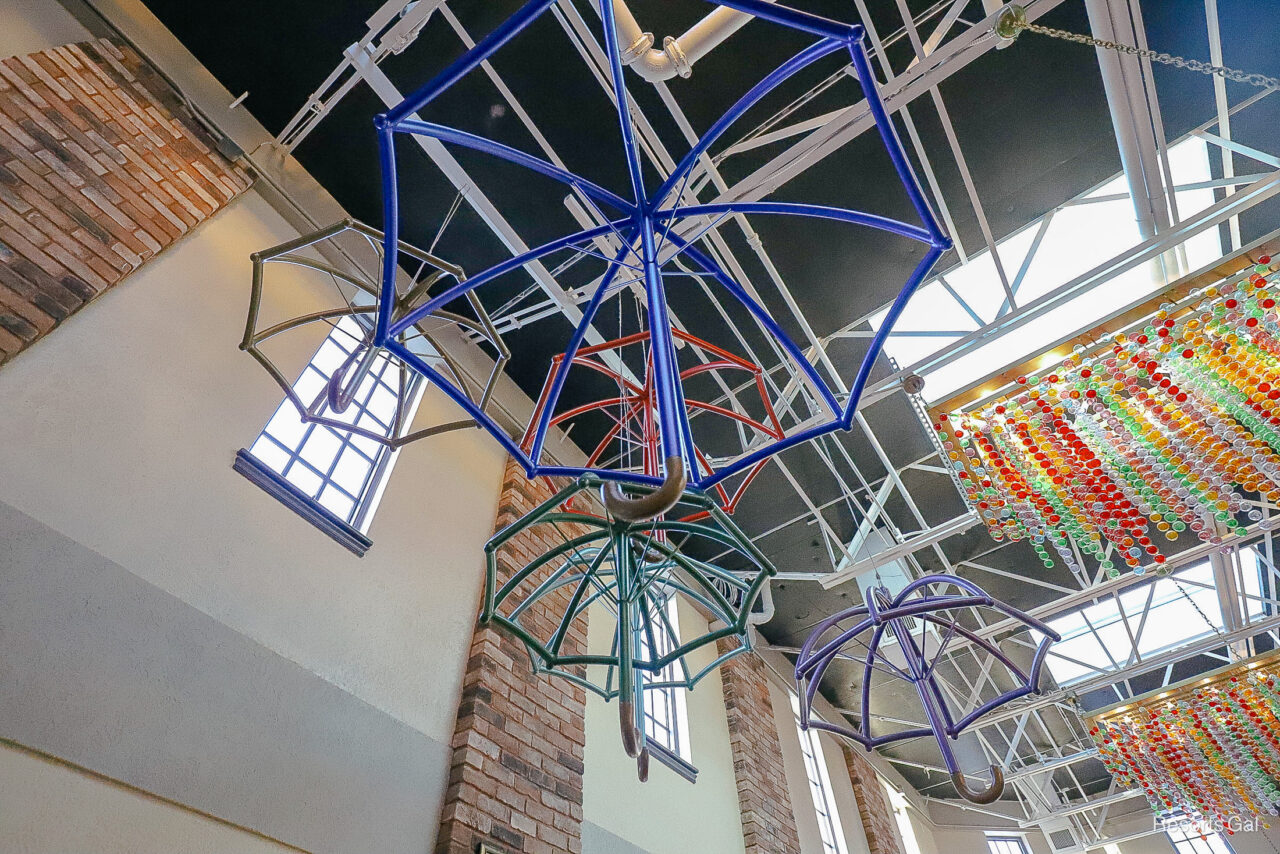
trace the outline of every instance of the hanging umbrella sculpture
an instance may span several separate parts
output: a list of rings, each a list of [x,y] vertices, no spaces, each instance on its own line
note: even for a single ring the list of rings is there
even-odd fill
[[[749,468],[730,490],[723,481],[702,494],[688,490],[664,516],[674,521],[632,522],[609,517],[594,499],[599,480],[587,474],[494,538],[488,547],[489,570],[483,619],[512,631],[528,645],[535,669],[576,679],[607,699],[618,698],[624,748],[637,760],[640,780],[647,779],[649,754],[645,732],[645,691],[674,686],[690,688],[721,662],[748,649],[746,625],[765,620],[770,613],[767,582],[775,571],[728,517],[767,458]],[[649,475],[658,473],[657,410],[649,334],[643,332],[577,350],[572,363],[601,378],[612,393],[558,413],[549,424],[567,432],[583,419],[603,416],[609,425],[586,460],[591,468],[617,447],[636,460],[625,464]],[[697,355],[696,364],[681,371],[681,381],[703,378],[705,388],[738,399],[742,406],[731,408],[688,396],[689,412],[737,427],[744,441],[756,436],[781,437],[781,428],[759,366],[676,329],[672,338]],[[683,596],[712,614],[719,627],[683,644],[675,627],[673,604]],[[571,628],[590,612],[593,620],[610,619],[608,649],[565,651]],[[520,567],[512,541],[532,532],[536,542],[546,542],[545,532],[560,543]],[[700,666],[689,663],[688,654],[729,636],[739,643]],[[621,369],[623,354],[637,349],[646,368],[644,380],[631,380]],[[566,354],[555,357],[535,408],[545,407]],[[732,571],[692,556],[727,551],[735,558],[722,564],[748,568]],[[553,632],[537,605],[553,600],[558,619]],[[712,462],[700,449],[697,464],[704,471],[712,469]],[[534,438],[532,424],[520,443],[527,450]]]
[[[655,518],[676,503],[688,485],[705,491],[793,445],[851,425],[864,387],[888,333],[917,286],[951,244],[930,209],[879,94],[863,43],[863,26],[836,22],[764,0],[721,0],[716,3],[817,39],[762,79],[718,119],[656,188],[647,186],[628,97],[616,98],[624,161],[630,186],[626,194],[616,193],[564,167],[488,138],[418,118],[419,113],[554,6],[554,0],[532,0],[425,86],[376,119],[382,164],[385,235],[383,297],[372,345],[386,348],[437,384],[518,460],[529,476],[593,473],[606,481],[605,502],[610,514],[633,521]],[[693,194],[694,178],[712,147],[742,116],[784,82],[823,57],[847,51],[870,116],[919,225],[856,210],[792,202],[738,200],[701,204]],[[741,215],[804,217],[849,224],[922,244],[925,250],[871,341],[851,384],[847,386],[825,359],[829,375],[824,377],[748,288],[715,259],[708,236],[726,218]],[[403,313],[392,296],[401,258],[398,246],[400,220],[396,144],[397,135],[424,137],[501,159],[569,187],[572,201],[596,225],[566,234],[490,267]],[[607,268],[579,294],[585,302],[525,445],[485,412],[447,377],[399,341],[399,336],[421,318],[506,275],[565,253],[604,260]],[[786,367],[786,381],[794,387],[788,421],[780,435],[762,436],[735,456],[701,466],[697,425],[691,424],[672,330],[679,325],[668,311],[667,282],[688,285],[691,277],[711,286],[729,313],[735,313]],[[654,432],[660,457],[659,467],[617,468],[598,458],[591,466],[561,466],[544,457],[544,447],[569,370],[607,299],[633,289],[644,306],[644,327],[651,336],[653,396],[656,406]],[[612,3],[600,3],[605,49],[613,91],[625,94],[624,59],[635,60],[631,50],[620,50]],[[618,482],[659,487],[642,495],[622,490]],[[563,304],[564,292],[552,297]]]
[[[690,511],[682,518],[635,523],[609,517],[591,505],[603,481],[591,473],[580,476],[521,519],[496,534],[486,546],[487,574],[481,621],[512,633],[527,646],[535,670],[571,680],[608,700],[618,697],[623,746],[637,762],[640,780],[647,779],[649,754],[645,732],[645,691],[674,686],[690,688],[722,663],[749,649],[748,625],[760,619],[753,609],[775,569],[710,496],[688,491],[679,502]],[[686,637],[676,628],[676,601],[684,600],[712,617],[706,631]],[[528,561],[529,543],[556,543]],[[708,653],[699,651],[724,639],[736,642]],[[604,640],[586,645],[588,617],[595,636]],[[724,555],[714,563],[693,555]]]
[[[400,356],[372,342],[379,310],[383,233],[357,221],[347,219],[252,255],[253,279],[249,311],[241,349],[252,355],[280,386],[302,420],[394,449],[428,436],[474,426],[471,417],[410,430],[412,396],[408,391],[418,375]],[[397,345],[446,376],[482,412],[510,354],[479,300],[469,294],[469,315],[437,309],[420,317],[396,334]],[[429,298],[431,288],[465,280],[461,268],[409,244],[399,243],[398,257],[414,266],[399,278],[393,300],[398,314],[405,314]],[[483,386],[472,382],[442,343],[460,332],[485,342],[496,359]],[[301,371],[294,362],[300,349],[310,353],[325,337],[338,362],[326,381],[317,372]],[[396,392],[394,411],[382,414],[381,422],[352,402],[368,400],[376,379]],[[289,316],[301,296],[313,309],[301,315]]]
[[[584,419],[604,417],[608,425],[587,457],[586,468],[607,464],[622,470],[637,470],[652,477],[660,474],[661,458],[658,431],[659,411],[653,367],[650,332],[640,332],[597,345],[579,348],[571,363],[605,380],[610,393],[555,414],[548,423],[567,433]],[[684,404],[692,416],[721,420],[720,437],[742,448],[760,439],[779,440],[785,435],[764,379],[763,368],[679,329],[671,331],[674,341],[697,355],[693,365],[680,371],[679,378],[682,383],[701,377],[704,394],[688,393]],[[767,462],[767,457],[756,462],[731,484],[720,480],[707,491],[720,508],[731,515],[745,491]],[[555,356],[520,447],[529,452],[536,440],[535,428],[543,409],[549,406],[567,354]],[[645,370],[643,381],[629,378],[622,368],[626,363],[621,354],[640,349]],[[708,473],[715,470],[710,448],[695,448],[695,472]],[[719,404],[708,398],[721,394],[737,405]],[[697,511],[685,521],[694,521],[706,517],[706,511]]]
[[[796,677],[799,687],[801,727],[822,729],[851,739],[869,750],[897,741],[933,735],[952,781],[961,796],[977,804],[990,803],[1000,797],[1004,787],[1003,769],[993,764],[990,769],[992,779],[987,789],[971,790],[957,760],[951,743],[975,721],[996,708],[1028,694],[1038,693],[1041,669],[1050,645],[1062,638],[1042,622],[991,597],[977,585],[956,576],[939,574],[920,577],[892,596],[884,586],[868,588],[865,603],[833,615],[817,625],[806,640],[796,661]],[[995,658],[1007,671],[1014,687],[959,716],[937,670],[956,637]],[[862,670],[858,728],[828,723],[813,716],[812,708],[819,686],[831,664],[838,659],[854,661]],[[875,673],[914,686],[928,725],[882,734],[872,733],[872,681]],[[960,623],[959,611],[972,608],[991,608],[1041,635],[1028,669],[1020,668],[997,644]]]

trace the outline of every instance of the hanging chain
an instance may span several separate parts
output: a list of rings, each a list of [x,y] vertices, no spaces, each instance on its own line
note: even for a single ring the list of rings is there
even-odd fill
[[[1262,88],[1280,88],[1280,79],[1257,73],[1250,73],[1222,66],[1215,65],[1162,52],[1139,48],[1132,45],[1105,40],[1069,31],[1044,26],[1029,22],[1022,7],[1010,4],[1003,12],[996,25],[996,34],[1003,38],[1012,39],[1024,30],[1061,40],[1113,51],[1147,59],[1153,62],[1186,69]]]
[[[1183,585],[1174,577],[1169,579],[1172,580],[1180,593],[1192,606],[1206,624],[1216,636],[1223,640],[1228,649],[1228,656],[1231,657],[1231,645],[1227,638],[1226,634],[1206,615],[1192,596],[1187,591]]]

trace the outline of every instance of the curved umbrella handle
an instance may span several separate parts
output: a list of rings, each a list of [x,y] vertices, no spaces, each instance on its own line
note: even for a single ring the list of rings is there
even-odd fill
[[[666,476],[662,484],[652,492],[634,498],[625,494],[617,483],[612,481],[605,483],[602,492],[604,505],[612,517],[630,523],[648,522],[668,512],[681,499],[687,485],[687,477],[683,459],[677,456],[668,458],[665,462]]]
[[[637,760],[637,772],[639,782],[643,783],[647,782],[649,774],[649,767],[650,753],[647,747],[641,750]]]
[[[621,734],[624,750],[629,758],[636,758],[641,757],[640,735],[634,719],[634,704],[632,700],[619,700]]]
[[[956,771],[951,774],[951,781],[962,797],[975,804],[983,805],[992,803],[1000,797],[1004,789],[1004,778],[1002,769],[992,763],[990,770],[992,777],[992,782],[987,789],[976,792],[970,789],[962,772]]]
[[[359,387],[370,372],[379,353],[378,349],[360,344],[333,373],[326,386],[328,404],[332,411],[339,414],[345,412],[353,401]],[[357,369],[350,381],[346,380],[346,374],[350,367],[358,362]]]

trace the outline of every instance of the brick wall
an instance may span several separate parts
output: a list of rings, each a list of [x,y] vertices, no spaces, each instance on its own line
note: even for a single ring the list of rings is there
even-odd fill
[[[777,725],[774,717],[766,666],[755,653],[746,653],[730,660],[721,669],[726,710],[742,824],[746,854],[799,854],[800,848],[790,793],[788,789]],[[720,640],[720,655],[728,651],[737,642]]]
[[[532,673],[529,655],[517,639],[488,627],[477,627],[470,648],[455,731],[449,783],[436,854],[472,854],[480,841],[503,852],[538,854],[581,851],[581,836],[586,690],[565,679]],[[494,530],[522,517],[553,493],[544,480],[529,481],[514,460],[508,460]],[[504,560],[508,555],[523,562],[557,543],[538,541],[538,532],[526,532],[513,539],[499,554],[503,573],[519,568]],[[534,605],[523,620],[536,627],[541,618],[551,625],[558,601],[550,596],[546,605]],[[586,649],[585,625],[574,623],[563,647],[564,654]]]
[[[859,810],[859,815],[869,847],[870,854],[902,854],[895,819],[882,784],[874,769],[866,758],[860,753],[861,748],[846,748],[844,752],[847,766]]]
[[[175,93],[133,52],[106,39],[0,60],[0,365],[7,361],[215,212],[251,184],[247,175],[214,151],[206,134],[186,116]]]

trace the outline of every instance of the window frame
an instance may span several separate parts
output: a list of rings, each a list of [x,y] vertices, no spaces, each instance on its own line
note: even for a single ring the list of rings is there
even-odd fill
[[[686,687],[674,685],[646,687],[643,720],[646,743],[651,755],[691,782],[696,782],[697,768],[692,765],[692,752],[689,732]],[[679,644],[680,633],[678,603],[676,597],[672,596],[665,602],[666,620],[675,638],[664,632],[657,633],[658,655],[666,655]],[[675,681],[675,670],[681,665],[674,661],[658,674],[651,676],[643,672],[638,673],[641,680],[648,682]],[[659,721],[656,715],[654,701],[660,696],[667,711],[668,722]],[[641,651],[648,652],[648,640],[642,633],[640,637]],[[658,732],[659,728],[669,734],[670,740],[661,737]]]
[[[1189,822],[1183,823],[1163,823],[1164,834],[1176,854],[1234,854],[1234,849],[1227,838],[1218,833],[1200,833],[1195,830],[1195,825]],[[1175,839],[1175,832],[1182,838]]]
[[[999,833],[986,833],[987,846],[989,854],[1031,854],[1024,835],[1003,832]],[[1017,846],[1010,850],[1010,846]],[[997,849],[997,845],[1002,846]]]
[[[373,544],[367,533],[401,449],[303,418],[287,394],[272,414],[248,449],[238,450],[232,468],[361,558]],[[337,365],[327,370],[317,362],[331,344],[345,357],[355,351],[360,332],[368,330],[360,320],[344,317],[333,325],[291,387],[300,399],[310,398],[322,416],[329,410],[324,391]],[[372,383],[367,392],[360,392],[350,406],[352,421],[367,418],[382,428],[382,418],[369,409],[373,395],[381,389],[408,398],[402,430],[410,427],[428,385],[420,375],[412,374],[407,382],[390,383],[386,375],[397,368],[384,353],[365,382]],[[347,453],[354,453],[367,468],[357,495],[337,480],[336,469]],[[338,441],[323,472],[318,463],[304,457],[304,450],[317,431],[327,431]],[[272,431],[272,426],[282,414],[301,423],[301,431],[292,444]],[[322,503],[321,496],[331,488],[353,506],[346,517]],[[294,466],[302,466],[320,483],[311,494],[288,477]],[[305,381],[314,386],[313,374],[321,380],[316,392],[302,395],[297,387]],[[260,446],[273,448],[274,462],[253,452]],[[387,438],[396,427],[394,419],[385,427]],[[363,328],[345,328],[346,322]]]
[[[793,694],[791,700],[802,759],[822,843],[824,854],[849,854],[844,828],[834,796],[834,792],[826,762],[826,758],[816,729],[802,729],[799,714],[799,698]]]

